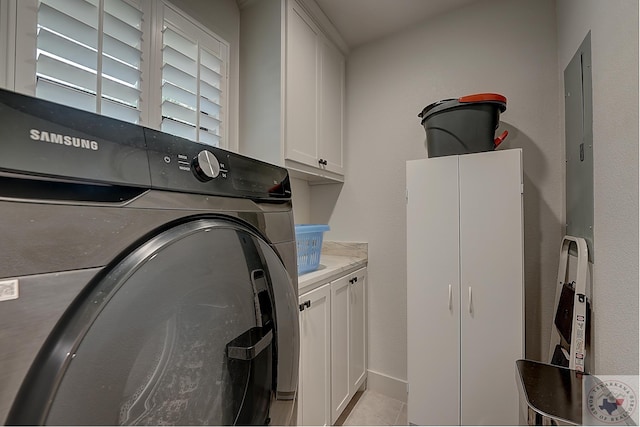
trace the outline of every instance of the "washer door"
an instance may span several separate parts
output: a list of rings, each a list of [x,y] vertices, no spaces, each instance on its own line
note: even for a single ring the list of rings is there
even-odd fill
[[[282,284],[272,284],[272,277],[289,279],[275,252],[261,239],[239,224],[217,219],[201,219],[176,226],[156,236],[99,276],[76,300],[56,327],[31,368],[7,419],[8,424],[96,425],[215,425],[268,423],[270,401],[276,384],[277,354],[276,338],[277,330],[275,310],[296,310],[295,294],[284,297],[291,301],[277,302],[274,297],[282,298],[273,288],[282,288]],[[287,317],[297,320],[296,311]]]

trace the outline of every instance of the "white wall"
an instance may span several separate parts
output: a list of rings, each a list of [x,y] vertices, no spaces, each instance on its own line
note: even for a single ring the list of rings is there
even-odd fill
[[[293,205],[293,211],[295,224],[307,224],[311,223],[311,216],[310,212],[311,206],[311,195],[310,188],[307,181],[301,180],[302,179],[291,178],[292,199]]]
[[[594,189],[594,251],[593,282],[594,338],[593,343],[595,374],[638,374],[639,357],[638,298],[639,278],[638,265],[638,142],[638,0],[559,0],[557,4],[558,50],[558,73],[561,83],[563,72],[587,33],[591,30],[593,95]],[[563,103],[560,114],[564,115]]]
[[[559,246],[562,235],[562,153],[559,126],[555,2],[551,0],[488,0],[475,3],[351,52],[347,62],[346,127],[346,173],[344,186],[311,186],[312,222],[329,222],[331,229],[326,239],[369,242],[369,369],[400,381],[406,381],[406,254],[405,161],[426,157],[424,145],[425,134],[417,114],[429,103],[443,99],[484,92],[498,92],[508,97],[507,110],[502,116],[503,127],[511,132],[503,148],[523,147],[524,152],[525,198],[525,248],[527,355],[538,359],[547,346]],[[500,257],[500,248],[491,248],[496,257]],[[439,343],[432,343],[435,352]]]

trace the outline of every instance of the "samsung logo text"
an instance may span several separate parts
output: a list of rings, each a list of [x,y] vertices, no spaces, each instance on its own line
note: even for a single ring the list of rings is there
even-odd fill
[[[34,129],[30,129],[30,138],[33,140],[59,144],[96,151],[100,148],[97,141],[65,135]]]

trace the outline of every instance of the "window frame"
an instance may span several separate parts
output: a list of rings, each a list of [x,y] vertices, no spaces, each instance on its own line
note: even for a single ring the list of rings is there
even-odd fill
[[[7,88],[13,88],[15,64],[15,51],[16,13],[16,5],[14,1],[6,0],[0,0],[0,54],[4,57],[6,62],[0,64],[0,87]]]

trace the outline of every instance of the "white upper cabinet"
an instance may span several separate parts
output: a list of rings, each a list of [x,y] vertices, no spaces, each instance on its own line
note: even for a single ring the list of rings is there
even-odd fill
[[[320,98],[319,94],[320,68],[320,52],[319,45],[320,31],[296,2],[290,2],[287,16],[286,61],[287,65],[286,80],[286,158],[312,166],[319,166],[318,148],[319,134],[319,110]]]
[[[342,182],[344,173],[343,164],[343,133],[345,77],[345,60],[343,51],[347,49],[329,22],[312,0],[283,0],[277,1],[250,1],[241,6],[240,86],[240,153],[286,167],[297,177],[313,182]]]
[[[319,128],[318,155],[323,161],[323,166],[327,171],[343,174],[343,129],[344,107],[345,71],[345,61],[344,56],[330,41],[323,37],[320,41],[321,63],[321,95]]]

